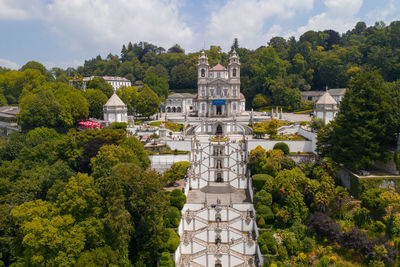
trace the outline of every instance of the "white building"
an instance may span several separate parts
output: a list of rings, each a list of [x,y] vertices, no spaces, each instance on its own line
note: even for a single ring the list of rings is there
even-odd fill
[[[124,122],[128,123],[127,108],[127,106],[118,96],[114,91],[114,93],[103,107],[104,122],[105,121],[106,121],[110,123],[117,122]]]
[[[339,110],[338,105],[335,99],[330,95],[328,91],[326,91],[319,99],[316,103],[314,109],[314,116],[323,120],[325,124],[327,124],[336,117],[337,114]]]
[[[243,94],[240,93],[240,62],[235,50],[233,51],[229,59],[228,69],[226,68],[219,63],[211,69],[208,63],[208,59],[203,50],[199,58],[198,69],[198,93],[195,97],[195,109],[199,117],[228,117],[241,114],[245,109],[245,100]]]
[[[102,78],[114,88],[114,91],[118,89],[123,86],[131,86],[131,81],[123,77],[103,76],[98,78]],[[87,82],[93,80],[93,79],[98,76],[92,76],[88,77],[84,77],[82,80],[83,84],[82,85],[82,89],[86,89],[87,88],[86,86]],[[70,85],[76,87],[76,80],[70,80]]]
[[[325,91],[303,91],[301,92],[302,100],[306,101],[310,101],[315,102],[323,95]],[[329,94],[334,98],[338,105],[341,102],[345,94],[346,90],[346,88],[335,88],[331,89],[328,89]]]
[[[175,93],[173,94],[168,96],[165,106],[165,111],[168,112],[189,113],[193,111],[193,105],[194,95],[189,93]]]
[[[17,122],[16,117],[20,110],[18,106],[3,106],[1,107],[0,108],[0,136],[3,137],[8,137],[11,132],[21,131],[19,124],[18,126]]]

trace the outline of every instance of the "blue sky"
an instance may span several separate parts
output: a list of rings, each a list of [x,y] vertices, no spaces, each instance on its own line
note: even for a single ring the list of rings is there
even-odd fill
[[[189,52],[213,45],[219,45],[226,51],[230,46],[236,36],[241,46],[253,49],[266,44],[271,37],[278,36],[286,37],[293,36],[298,37],[307,30],[317,30],[332,29],[341,33],[353,28],[356,22],[363,21],[372,26],[377,21],[383,21],[387,24],[394,20],[400,20],[400,1],[396,0],[189,0],[17,0],[0,0],[0,33],[2,37],[0,44],[0,66],[17,69],[30,60],[38,61],[50,68],[56,66],[65,68],[70,66],[74,67],[83,64],[84,60],[100,55],[105,56],[109,53],[119,54],[123,43],[145,41],[168,48],[177,43]]]

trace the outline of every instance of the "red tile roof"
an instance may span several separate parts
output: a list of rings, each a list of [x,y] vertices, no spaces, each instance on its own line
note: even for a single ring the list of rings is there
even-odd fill
[[[209,70],[213,71],[226,71],[227,69],[219,63],[218,64],[214,66],[214,67]]]

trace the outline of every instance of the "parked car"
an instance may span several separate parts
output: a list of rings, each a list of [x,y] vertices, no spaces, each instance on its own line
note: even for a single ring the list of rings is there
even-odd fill
[[[357,174],[361,176],[367,176],[371,174],[367,171],[365,170],[364,170],[359,170],[358,169]]]

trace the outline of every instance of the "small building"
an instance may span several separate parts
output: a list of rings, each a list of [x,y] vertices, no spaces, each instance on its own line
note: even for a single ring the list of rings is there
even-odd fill
[[[123,77],[103,76],[102,77],[100,76],[99,78],[102,78],[114,88],[114,91],[118,89],[123,86],[131,86],[131,81]],[[88,77],[84,77],[82,80],[83,84],[82,85],[82,89],[86,89],[87,88],[86,85],[88,81],[93,80],[93,79],[98,76],[92,76]],[[77,87],[77,80],[70,80],[69,82],[71,86]]]
[[[114,93],[103,107],[104,122],[105,121],[109,123],[118,122],[124,122],[128,123],[127,106],[118,96],[115,92]]]
[[[335,118],[339,110],[338,105],[335,99],[330,95],[329,91],[326,91],[319,99],[316,103],[314,109],[314,116],[323,120],[325,124],[327,124]]]
[[[193,105],[194,95],[189,93],[175,93],[167,97],[165,108],[165,112],[189,113],[193,111]]]
[[[301,92],[302,98],[302,100],[306,101],[310,101],[315,102],[323,95],[325,91],[303,91]],[[340,103],[344,96],[346,91],[346,88],[336,88],[332,89],[328,89],[329,94],[334,98],[338,105]]]
[[[16,117],[19,112],[20,111],[18,106],[4,106],[0,107],[0,136],[3,137],[8,137],[11,132],[21,131],[20,130],[20,128],[17,123]]]

